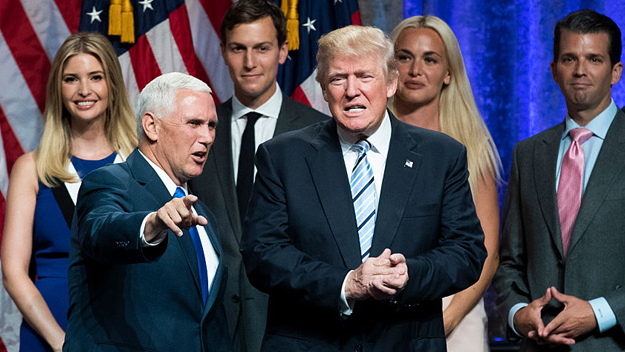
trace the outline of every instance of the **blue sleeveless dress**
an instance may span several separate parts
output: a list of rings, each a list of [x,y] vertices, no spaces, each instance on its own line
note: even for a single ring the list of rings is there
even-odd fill
[[[35,285],[42,295],[56,320],[64,331],[67,325],[67,313],[69,304],[68,285],[68,259],[71,233],[51,189],[40,182],[36,202],[33,231],[33,250],[31,260],[31,274],[36,276]],[[20,351],[27,352],[37,352],[52,351],[51,347],[24,320],[20,330]],[[116,152],[101,160],[84,160],[72,156],[72,163],[78,175],[81,179],[90,172],[102,166],[115,162]]]

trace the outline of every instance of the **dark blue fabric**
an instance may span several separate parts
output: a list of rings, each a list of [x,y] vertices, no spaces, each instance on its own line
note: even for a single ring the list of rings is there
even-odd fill
[[[200,279],[203,300],[206,304],[206,302],[208,295],[208,288],[207,267],[202,244],[196,227],[195,226],[188,229],[192,240],[195,247]],[[181,187],[177,187],[173,197],[177,198],[181,198],[185,196],[185,192]]]
[[[39,191],[37,195],[33,229],[33,260],[31,265],[34,265],[36,278],[35,285],[42,295],[53,315],[61,327],[65,330],[67,323],[67,313],[69,304],[68,285],[68,259],[70,244],[70,231],[60,209],[50,188],[39,182]],[[45,341],[23,320],[20,332],[20,351],[29,352],[52,351]],[[84,160],[72,157],[72,162],[78,174],[84,175],[99,167],[113,162],[116,156],[116,152],[101,160]]]

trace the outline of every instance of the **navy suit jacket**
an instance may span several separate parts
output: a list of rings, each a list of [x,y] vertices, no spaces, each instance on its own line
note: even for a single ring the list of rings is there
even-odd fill
[[[264,351],[286,350],[291,351],[446,351],[442,313],[441,298],[470,286],[478,279],[486,254],[483,244],[483,234],[476,215],[469,187],[465,148],[448,136],[402,123],[391,116],[392,134],[380,196],[371,256],[376,258],[386,247],[395,253],[402,253],[407,259],[409,281],[403,292],[393,301],[376,301],[372,299],[356,303],[351,317],[342,317],[339,311],[341,286],[348,272],[361,264],[359,242],[349,182],[334,120],[316,124],[304,129],[279,136],[259,146],[256,162],[258,173],[246,219],[242,243],[242,254],[251,283],[270,295],[267,329],[263,346]]]
[[[245,273],[240,252],[240,243],[242,232],[233,168],[231,128],[232,108],[232,99],[216,107],[219,120],[215,140],[202,174],[189,182],[192,192],[208,205],[215,214],[218,221],[218,238],[224,250],[223,260],[229,269],[224,301],[230,333],[233,337],[237,351],[258,352],[262,343],[267,315],[267,296],[256,289],[250,284]],[[275,129],[274,136],[290,131],[302,128],[317,122],[330,118],[310,107],[283,96],[283,100]]]
[[[72,230],[69,276],[70,296],[69,320],[64,351],[231,351],[231,344],[228,338],[222,299],[226,273],[221,261],[221,248],[213,231],[214,217],[202,203],[198,202],[194,205],[197,212],[210,220],[205,228],[220,262],[205,306],[202,299],[195,248],[187,230],[181,238],[169,231],[167,238],[156,247],[142,247],[139,235],[141,224],[146,215],[157,210],[172,198],[158,175],[136,149],[125,163],[108,165],[93,172],[84,178],[79,194]]]

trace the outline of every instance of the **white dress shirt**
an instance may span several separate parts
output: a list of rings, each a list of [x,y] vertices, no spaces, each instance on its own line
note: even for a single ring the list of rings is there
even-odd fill
[[[197,225],[196,227],[203,248],[204,256],[206,263],[208,283],[208,287],[209,293],[219,264],[219,259],[206,232],[204,226]],[[177,186],[165,171],[155,164],[142,153],[140,153],[154,170],[157,174],[167,189],[173,199]],[[145,225],[148,217],[157,212],[154,212],[147,215],[143,221],[140,230],[140,237],[144,246],[154,246],[160,244],[164,238],[161,238],[149,243],[145,240],[144,233]],[[180,186],[187,195],[188,193],[187,184],[185,183],[184,185]],[[198,215],[194,207],[192,207],[193,214]]]

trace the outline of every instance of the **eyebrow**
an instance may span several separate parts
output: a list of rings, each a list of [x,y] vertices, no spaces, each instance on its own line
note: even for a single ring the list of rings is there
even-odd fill
[[[99,74],[104,74],[104,71],[100,70],[96,71],[92,71],[87,73],[88,75]],[[66,75],[76,75],[78,74],[73,72],[70,72],[62,74],[65,76]]]
[[[254,47],[262,45],[272,45],[274,44],[270,41],[266,41],[259,43],[255,43],[250,46],[253,47]],[[248,45],[246,44],[241,43],[237,42],[231,42],[226,45],[228,46],[241,46],[248,47]]]
[[[408,54],[413,56],[417,56],[415,54],[410,51],[406,49],[398,49],[400,50],[396,51],[396,54],[403,53]],[[443,56],[440,54],[434,51],[428,51],[422,54],[425,56],[434,55],[442,58]]]

